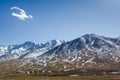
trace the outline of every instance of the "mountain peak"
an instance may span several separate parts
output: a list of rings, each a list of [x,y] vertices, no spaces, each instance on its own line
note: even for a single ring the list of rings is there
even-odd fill
[[[91,37],[102,37],[102,36],[94,34],[86,34],[81,37],[84,37],[88,38]]]
[[[32,44],[36,44],[34,42],[30,41],[25,41],[27,42],[22,43],[27,45]]]
[[[53,45],[56,44],[58,45],[62,43],[63,41],[62,40],[54,39],[50,41]]]
[[[63,43],[64,41],[59,40],[55,39],[54,39],[52,40],[51,40],[47,42],[42,46],[45,47],[54,47],[59,45]]]

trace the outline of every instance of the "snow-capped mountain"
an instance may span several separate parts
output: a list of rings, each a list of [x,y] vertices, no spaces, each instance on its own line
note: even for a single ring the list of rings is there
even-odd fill
[[[0,46],[0,60],[6,60],[15,59],[32,58],[37,58],[37,59],[42,57],[43,60],[47,60],[44,58],[47,58],[49,60],[54,58],[59,55],[58,59],[59,58],[63,57],[67,57],[62,60],[69,60],[72,56],[72,59],[76,60],[73,56],[77,55],[79,52],[79,55],[87,54],[90,55],[90,54],[96,56],[101,59],[109,58],[114,60],[119,61],[120,55],[120,38],[111,38],[97,35],[93,34],[87,34],[71,41],[65,42],[66,41],[56,40],[55,39],[48,42],[39,44],[32,42],[28,41],[22,44],[18,45],[9,45],[8,47],[4,46]],[[81,56],[78,57],[81,58]],[[89,54],[88,53],[89,51]]]
[[[25,54],[20,57],[21,58],[36,58],[36,57],[41,55],[53,48],[65,42],[66,41],[57,40],[53,39],[55,40],[52,40],[48,42],[44,43],[46,44],[41,44],[41,46],[38,46],[40,47],[36,49]]]
[[[52,48],[53,48],[58,45],[59,45],[63,42],[65,41],[57,40],[52,40],[48,42],[47,42],[43,44],[44,43],[39,44],[32,42],[28,41],[22,44],[18,45],[9,45],[8,47],[4,46],[0,46],[0,60],[7,60],[11,59],[26,58],[35,57],[42,54],[43,53],[44,53]]]
[[[8,53],[7,48],[7,47],[1,45],[0,48],[0,56],[4,55]]]
[[[80,60],[84,59],[82,58],[83,56],[89,59],[86,60],[86,61],[90,59],[94,60],[93,61],[97,58],[96,57],[100,59],[101,60],[106,60],[106,59],[108,60],[119,61],[120,57],[120,39],[118,38],[110,38],[97,35],[93,34],[87,34],[81,37],[68,42],[62,44],[54,48],[43,54],[37,57],[40,58],[42,57],[43,60],[43,57],[45,61],[46,59],[49,60],[53,59],[57,60],[55,59],[60,60],[58,59],[62,58],[62,60],[66,61],[70,61],[71,58],[72,61],[82,59]]]

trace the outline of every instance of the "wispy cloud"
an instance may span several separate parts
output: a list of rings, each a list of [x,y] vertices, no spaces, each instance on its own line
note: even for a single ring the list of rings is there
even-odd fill
[[[18,7],[12,7],[11,10],[15,10],[20,12],[18,13],[12,12],[12,16],[14,16],[20,19],[20,20],[31,19],[34,17],[31,15],[27,15],[25,11],[25,10],[22,9]]]

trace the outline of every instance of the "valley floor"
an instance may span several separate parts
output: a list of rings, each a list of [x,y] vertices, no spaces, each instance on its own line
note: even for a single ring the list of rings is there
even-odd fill
[[[13,76],[4,77],[0,78],[0,80],[120,80],[120,75],[113,75],[99,76],[60,76],[48,77],[36,76],[22,75],[11,75]]]

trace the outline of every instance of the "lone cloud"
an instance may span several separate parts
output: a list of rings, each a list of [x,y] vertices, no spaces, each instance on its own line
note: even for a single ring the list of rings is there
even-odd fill
[[[27,15],[25,11],[25,10],[22,9],[18,7],[12,7],[11,9],[12,11],[15,10],[19,12],[19,13],[12,12],[12,16],[14,16],[20,19],[21,20],[32,19],[34,17],[31,15]]]

